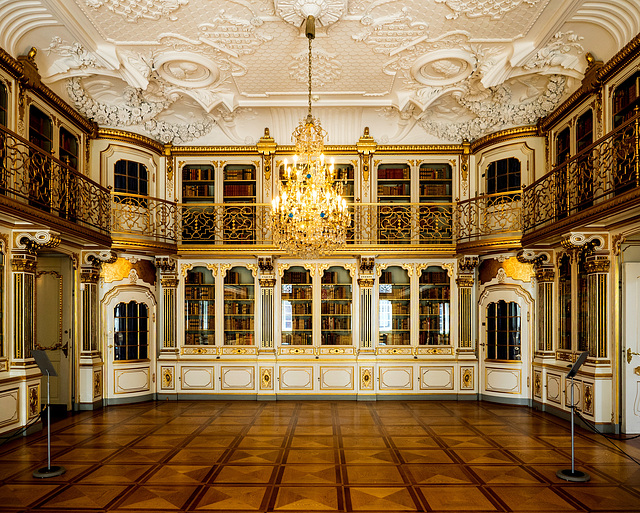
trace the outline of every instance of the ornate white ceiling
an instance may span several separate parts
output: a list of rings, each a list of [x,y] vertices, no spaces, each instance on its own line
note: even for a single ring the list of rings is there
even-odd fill
[[[25,54],[32,45],[39,49],[36,60],[44,81],[82,113],[103,126],[114,126],[178,144],[254,144],[267,126],[279,144],[289,144],[291,132],[306,112],[308,43],[301,26],[309,13],[320,20],[313,45],[314,111],[329,132],[330,144],[354,144],[367,125],[377,142],[401,144],[457,143],[509,127],[534,123],[578,87],[586,66],[585,52],[604,62],[640,31],[640,2],[634,0],[258,0],[0,0],[0,45],[14,56]]]

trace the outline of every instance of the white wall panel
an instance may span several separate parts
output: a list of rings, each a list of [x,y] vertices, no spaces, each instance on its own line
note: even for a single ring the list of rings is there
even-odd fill
[[[214,387],[214,372],[213,367],[197,367],[183,366],[181,369],[181,381],[183,390],[212,390]]]
[[[420,388],[423,390],[454,390],[454,367],[432,367],[422,366],[420,369]]]
[[[13,389],[0,392],[0,426],[1,426],[13,423],[19,420],[19,389]]]
[[[114,371],[115,381],[115,393],[120,394],[149,391],[149,368],[139,368],[137,369],[117,369]]]
[[[521,390],[521,369],[506,369],[486,368],[486,391],[513,394],[519,394]]]
[[[322,366],[320,370],[321,377],[320,384],[320,388],[323,390],[354,390],[354,367],[326,367]]]
[[[380,367],[379,372],[379,388],[382,390],[411,390],[413,387],[413,368],[408,366],[406,367]]]
[[[221,369],[221,388],[224,390],[255,390],[255,371],[253,366],[223,366]]]
[[[304,367],[280,367],[280,390],[313,390],[313,366],[306,366]]]

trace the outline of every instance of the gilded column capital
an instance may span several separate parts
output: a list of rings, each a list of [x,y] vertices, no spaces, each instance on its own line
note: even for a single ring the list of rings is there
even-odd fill
[[[470,288],[474,286],[474,277],[472,276],[461,276],[456,279],[456,284],[460,287],[465,287]]]
[[[585,263],[585,267],[587,274],[599,274],[608,273],[610,269],[610,260],[607,258],[599,258],[594,260],[590,260]]]
[[[11,260],[11,264],[13,272],[35,273],[37,269],[37,262],[34,258],[27,255],[15,255]]]
[[[100,272],[94,268],[88,269],[81,269],[81,283],[98,283],[100,278]]]
[[[537,282],[553,282],[555,278],[555,272],[553,268],[549,267],[543,267],[536,269],[535,274]]]
[[[373,288],[374,284],[374,279],[372,278],[358,278],[357,283],[358,281],[358,285],[362,288]]]
[[[274,278],[259,278],[259,283],[261,287],[266,288],[274,288],[276,284],[276,279]]]
[[[175,277],[167,277],[165,278],[161,278],[161,287],[164,288],[177,288],[177,287],[179,283],[179,279]]]

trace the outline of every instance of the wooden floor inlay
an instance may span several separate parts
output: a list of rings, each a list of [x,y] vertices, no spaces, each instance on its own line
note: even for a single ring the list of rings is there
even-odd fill
[[[556,477],[556,470],[570,468],[570,424],[552,416],[523,407],[471,402],[437,401],[324,402],[314,401],[258,402],[209,401],[165,401],[113,407],[73,415],[52,424],[52,464],[66,466],[67,473],[50,479],[34,479],[31,472],[46,465],[46,431],[0,445],[0,513],[61,512],[276,512],[392,512],[421,511],[438,513],[489,512],[611,512],[640,513],[640,466],[599,437],[578,428],[576,436],[576,466],[593,477],[589,483],[569,483]],[[640,460],[640,440],[615,442],[633,457]]]

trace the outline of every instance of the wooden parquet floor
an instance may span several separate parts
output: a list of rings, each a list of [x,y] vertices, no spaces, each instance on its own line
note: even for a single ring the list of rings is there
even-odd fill
[[[490,403],[443,401],[289,401],[267,402],[235,401],[144,402],[76,414],[52,424],[52,465],[64,465],[68,472],[56,478],[38,479],[32,477],[33,470],[46,466],[46,430],[0,446],[0,512],[164,512],[193,511],[236,512],[389,512],[406,511],[453,512],[640,512],[640,467],[601,437],[576,429],[576,467],[592,475],[589,483],[570,483],[556,478],[556,470],[570,468],[570,423],[525,407],[495,405]],[[640,440],[614,442],[635,458],[640,460]]]

